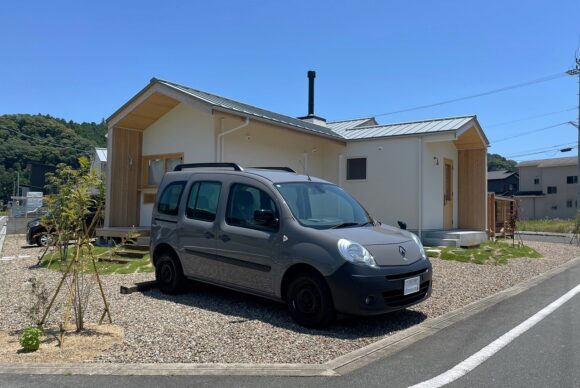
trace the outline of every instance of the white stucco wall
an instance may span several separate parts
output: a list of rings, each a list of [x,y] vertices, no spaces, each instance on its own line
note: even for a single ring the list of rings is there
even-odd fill
[[[181,103],[146,129],[143,133],[143,156],[151,155],[183,152],[185,163],[214,161],[215,152],[215,140],[212,115],[208,112],[196,109],[184,103]],[[143,204],[143,192],[141,195],[140,226],[150,226],[153,204]]]
[[[244,166],[282,166],[289,167],[300,173],[305,173],[305,167],[307,167],[309,174],[338,184],[338,157],[347,148],[344,143],[277,127],[258,122],[252,122],[248,126],[223,137],[224,147],[223,162],[237,162]]]
[[[418,229],[419,179],[418,175],[419,157],[419,142],[417,138],[363,141],[352,142],[348,144],[343,158],[342,175],[342,187],[349,192],[362,203],[373,216],[382,222],[396,226],[398,220],[406,222],[409,229]],[[346,168],[347,158],[367,157],[367,180],[346,180]]]

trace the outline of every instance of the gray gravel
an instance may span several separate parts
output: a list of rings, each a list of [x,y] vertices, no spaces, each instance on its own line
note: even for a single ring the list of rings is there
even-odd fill
[[[282,304],[206,285],[192,284],[188,292],[178,296],[167,296],[156,290],[128,295],[119,294],[119,286],[152,279],[154,274],[112,275],[103,277],[115,324],[125,328],[125,342],[114,347],[93,361],[102,362],[148,362],[251,363],[322,363],[428,319],[441,315],[538,275],[580,255],[580,248],[568,245],[537,242],[528,243],[547,257],[540,259],[512,259],[507,266],[469,264],[436,259],[432,260],[434,268],[433,295],[429,300],[408,310],[373,318],[346,317],[327,330],[320,331],[308,330],[293,323]],[[23,302],[26,289],[26,281],[32,276],[40,277],[48,284],[57,284],[59,273],[30,266],[35,263],[35,258],[0,261],[0,330],[22,329],[25,325],[25,316],[18,310],[18,304]],[[24,240],[7,238],[2,256],[38,253],[38,248],[20,248]],[[88,318],[94,321],[100,312],[94,308]],[[91,302],[93,306],[100,307],[97,292]]]

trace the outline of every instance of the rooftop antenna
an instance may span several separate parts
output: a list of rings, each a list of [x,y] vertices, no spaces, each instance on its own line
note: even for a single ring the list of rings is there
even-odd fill
[[[301,158],[299,161],[303,168],[308,179],[308,181],[311,181],[311,177],[310,176],[307,168],[303,160]]]

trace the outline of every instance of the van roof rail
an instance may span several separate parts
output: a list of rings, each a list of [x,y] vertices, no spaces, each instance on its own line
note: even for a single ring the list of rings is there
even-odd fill
[[[186,168],[231,168],[236,171],[245,171],[239,164],[235,163],[187,163],[185,164],[179,164],[175,166],[174,171],[181,171]]]
[[[292,173],[296,173],[296,171],[289,167],[277,167],[266,166],[262,167],[252,167],[250,168],[257,169],[274,170],[279,171],[283,171]]]

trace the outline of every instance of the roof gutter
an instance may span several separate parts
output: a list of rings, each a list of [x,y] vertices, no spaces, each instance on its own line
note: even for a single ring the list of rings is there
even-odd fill
[[[224,146],[224,141],[223,137],[226,135],[248,126],[250,122],[250,117],[245,117],[245,122],[238,126],[225,131],[226,132],[220,132],[217,137],[216,152],[217,162],[223,162]],[[220,130],[223,130],[223,125],[224,124],[220,124]],[[221,119],[222,123],[223,123],[223,119]]]

